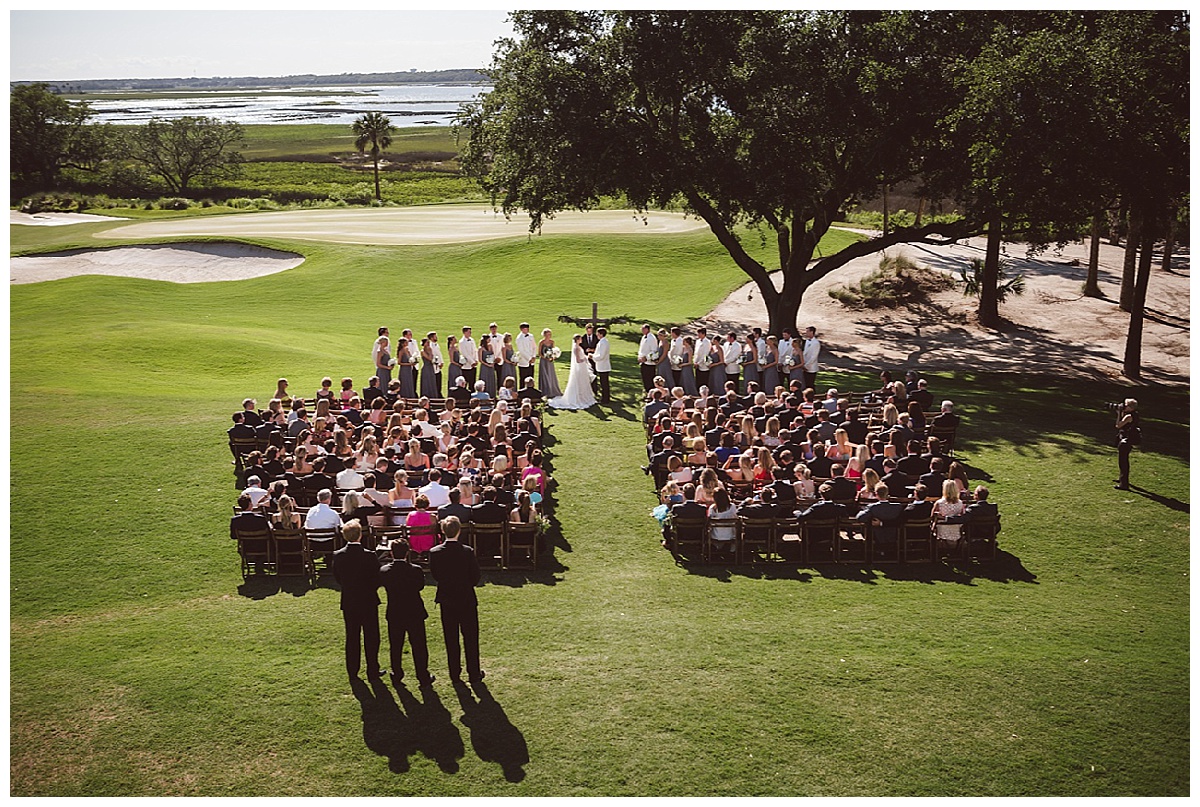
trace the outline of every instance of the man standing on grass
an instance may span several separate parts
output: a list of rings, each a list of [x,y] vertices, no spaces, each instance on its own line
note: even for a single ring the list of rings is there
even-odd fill
[[[817,337],[815,327],[809,326],[805,330],[801,359],[803,368],[804,388],[816,388],[816,378],[819,366],[819,356],[821,344]]]
[[[518,377],[517,384],[518,388],[523,388],[527,379],[534,379],[534,361],[537,355],[536,341],[530,331],[530,325],[526,322],[522,322],[519,327],[519,333],[515,340],[517,355]]]
[[[362,652],[365,652],[368,679],[380,679],[387,672],[379,667],[380,633],[378,607],[380,603],[378,589],[381,584],[379,563],[375,554],[361,546],[361,523],[355,518],[343,525],[343,536],[347,544],[333,554],[333,574],[341,588],[341,605],[345,627],[345,655],[348,674],[352,680],[358,677]]]
[[[461,677],[463,658],[465,654],[467,672],[471,684],[480,684],[485,674],[480,667],[479,646],[479,625],[475,587],[480,579],[480,570],[473,550],[458,540],[462,525],[457,517],[452,516],[441,522],[445,542],[430,551],[430,570],[437,585],[435,601],[439,604],[450,677],[457,680]],[[461,633],[461,653],[459,638]]]
[[[388,595],[386,615],[393,684],[398,684],[404,677],[402,662],[405,639],[410,643],[416,677],[421,687],[429,687],[435,679],[428,669],[429,657],[425,624],[428,615],[420,593],[425,583],[424,570],[408,561],[409,545],[407,540],[401,538],[390,543],[391,561],[381,568],[380,580]]]

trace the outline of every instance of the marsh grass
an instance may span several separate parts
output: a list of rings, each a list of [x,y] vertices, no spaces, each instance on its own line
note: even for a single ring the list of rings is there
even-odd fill
[[[1134,457],[1134,492],[1114,492],[1110,418],[1097,404],[1128,394],[1121,385],[963,372],[929,376],[934,394],[957,401],[966,423],[960,433],[972,480],[987,480],[1004,516],[997,564],[921,569],[678,567],[659,546],[639,420],[634,325],[615,328],[615,409],[549,414],[558,531],[541,572],[491,574],[479,590],[487,690],[478,697],[449,686],[432,592],[426,591],[436,695],[347,685],[336,593],[327,577],[318,588],[241,578],[226,524],[234,494],[224,430],[241,397],[266,398],[280,374],[307,392],[326,374],[366,375],[370,338],[380,323],[450,333],[464,324],[543,322],[567,339],[555,316],[591,306],[666,323],[699,317],[744,279],[710,237],[692,234],[668,237],[555,237],[442,247],[388,248],[256,242],[306,253],[302,267],[243,282],[183,285],[119,278],[84,277],[12,288],[10,740],[12,795],[425,795],[1182,795],[1188,793],[1188,402],[1185,393],[1139,388],[1146,440]],[[865,389],[874,377],[827,373],[821,384]],[[23,235],[22,249],[64,245],[65,234]]]

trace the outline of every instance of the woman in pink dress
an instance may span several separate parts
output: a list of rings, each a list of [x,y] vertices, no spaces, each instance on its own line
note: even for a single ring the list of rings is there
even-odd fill
[[[435,544],[434,529],[412,531],[415,528],[429,528],[436,524],[436,518],[429,511],[429,498],[423,494],[418,494],[414,503],[416,509],[407,515],[406,524],[410,531],[409,540],[411,550],[419,553],[428,552]]]

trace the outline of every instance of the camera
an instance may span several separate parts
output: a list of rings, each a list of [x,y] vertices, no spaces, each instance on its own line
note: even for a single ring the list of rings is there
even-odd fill
[[[1111,412],[1118,412],[1123,411],[1125,405],[1123,401],[1119,402],[1108,402],[1104,403],[1105,410]]]

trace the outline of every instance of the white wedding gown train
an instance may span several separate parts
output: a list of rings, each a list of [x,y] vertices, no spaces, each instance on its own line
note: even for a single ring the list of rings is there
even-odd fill
[[[547,403],[551,408],[576,410],[585,409],[597,404],[591,385],[594,374],[587,359],[586,354],[580,346],[575,345],[572,352],[572,359],[567,386],[562,396],[549,399]]]

